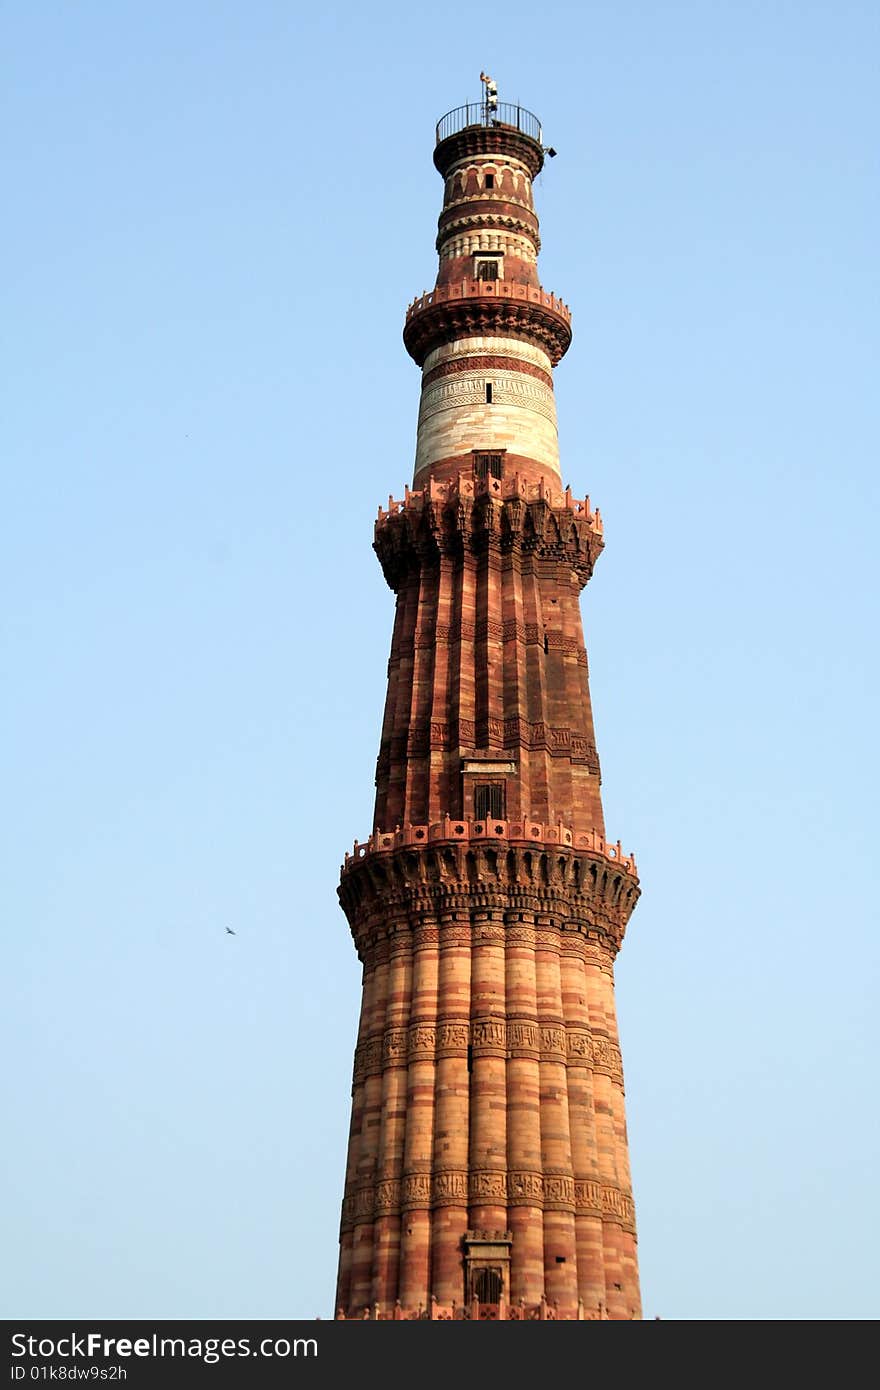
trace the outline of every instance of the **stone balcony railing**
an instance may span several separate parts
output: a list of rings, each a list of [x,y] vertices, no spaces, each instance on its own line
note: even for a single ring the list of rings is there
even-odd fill
[[[632,874],[637,875],[635,855],[624,853],[620,840],[613,844],[595,831],[577,832],[561,823],[549,826],[531,818],[510,821],[501,819],[477,820],[445,816],[431,825],[406,825],[391,831],[375,830],[366,842],[355,840],[352,853],[346,853],[343,869],[370,854],[390,853],[402,847],[418,847],[439,842],[457,843],[482,842],[497,840],[539,846],[559,846],[598,854]]]
[[[553,293],[540,288],[502,279],[486,280],[468,278],[457,284],[437,286],[431,291],[423,290],[422,295],[414,299],[407,308],[406,315],[407,321],[430,307],[459,300],[484,298],[501,299],[538,305],[549,310],[570,324],[572,315],[569,307]]]
[[[510,336],[527,339],[543,349],[554,367],[561,359],[572,341],[571,310],[562,300],[542,288],[502,279],[490,280],[468,278],[456,284],[440,285],[416,298],[407,308],[403,336],[405,348],[421,367],[429,352],[442,343],[470,336]]]
[[[437,482],[432,476],[424,489],[412,490],[406,485],[403,499],[396,499],[389,495],[387,510],[379,504],[377,521],[381,524],[388,516],[400,514],[410,509],[420,511],[427,502],[443,504],[461,498],[467,500],[486,495],[493,496],[501,501],[516,497],[529,501],[545,500],[553,509],[564,509],[585,520],[594,531],[602,535],[604,528],[599,508],[591,509],[590,496],[577,500],[568,486],[564,491],[542,477],[537,483],[517,472],[511,476],[499,479],[489,475],[478,479],[472,471],[462,471],[455,478]]]

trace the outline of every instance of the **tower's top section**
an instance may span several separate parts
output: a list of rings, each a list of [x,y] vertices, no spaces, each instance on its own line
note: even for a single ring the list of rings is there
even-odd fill
[[[444,177],[458,161],[468,156],[509,154],[519,158],[528,168],[533,179],[543,166],[544,152],[541,123],[535,115],[518,104],[499,102],[497,86],[492,78],[481,71],[480,77],[484,91],[482,101],[458,107],[446,113],[437,124],[434,163]]]
[[[482,72],[483,100],[448,111],[437,124],[434,163],[445,183],[436,241],[439,260],[434,290],[411,302],[403,337],[408,351],[421,367],[436,347],[476,336],[491,339],[510,337],[530,343],[547,357],[547,369],[559,361],[571,341],[571,319],[567,307],[541,287],[537,265],[540,248],[539,224],[534,205],[533,182],[543,166],[545,154],[552,157],[556,151],[542,143],[542,128],[537,116],[519,105],[499,101],[495,80]]]

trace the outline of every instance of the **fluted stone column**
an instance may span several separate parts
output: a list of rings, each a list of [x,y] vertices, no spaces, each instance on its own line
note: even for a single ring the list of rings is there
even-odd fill
[[[366,1086],[363,1061],[372,1022],[372,1012],[374,1005],[375,961],[371,959],[364,967],[362,975],[362,998],[352,1086],[352,1101],[340,1243],[340,1256],[337,1286],[337,1305],[348,1310],[352,1305],[352,1270],[356,1229],[355,1220],[357,1201],[357,1175],[361,1144]]]
[[[412,1003],[408,1041],[407,1119],[405,1136],[399,1298],[405,1306],[414,1307],[427,1302],[426,1293],[430,1291],[431,1200],[436,1068],[435,1060],[438,976],[438,931],[436,923],[427,917],[414,928]]]
[[[511,913],[506,928],[506,973],[508,1056],[507,1069],[507,1108],[508,1224],[513,1236],[511,1252],[510,1293],[511,1304],[539,1302],[544,1289],[544,1254],[540,1090],[540,1043],[536,983],[534,914],[521,911]]]
[[[578,1294],[588,1312],[605,1305],[605,1290],[600,1180],[593,1105],[592,1066],[592,1044],[584,957],[585,941],[580,933],[569,931],[564,934],[560,959],[563,1009],[566,1020],[568,1099],[575,1191],[575,1226],[577,1253]]]
[[[470,1180],[469,1225],[473,1230],[502,1230],[506,1228],[507,1209],[506,1176],[506,1045],[504,932],[502,915],[490,910],[474,912],[472,932],[471,1028]]]
[[[541,1053],[540,1071],[541,1089],[540,1101],[542,1168],[544,1179],[544,1245],[545,1289],[548,1301],[567,1307],[575,1306],[578,1298],[574,1214],[574,1186],[566,1072],[566,1036],[562,1007],[560,973],[560,936],[558,925],[540,918],[536,935],[536,981]]]
[[[387,994],[388,960],[388,943],[379,943],[374,950],[375,965],[371,981],[370,1004],[363,1060],[365,1074],[362,1117],[355,1178],[357,1189],[356,1199],[362,1218],[355,1228],[352,1260],[350,1300],[355,1307],[367,1307],[371,1302],[374,1222],[375,1181],[379,1152],[379,1137],[382,1108],[382,1052]]]
[[[624,1227],[631,1202],[628,1174],[621,1174],[619,1166],[619,1134],[614,1115],[619,1105],[611,1075],[610,1058],[617,1049],[617,1038],[613,999],[613,977],[611,959],[607,956],[603,967],[589,965],[586,973],[593,1040],[593,1059],[594,1098],[603,1211],[603,1257],[605,1273],[606,1305],[610,1318],[631,1318],[630,1308],[638,1303],[638,1289],[633,1290],[627,1264],[628,1234]]]
[[[615,1298],[609,1297],[609,1307],[618,1317],[635,1318],[642,1316],[638,1276],[631,1175],[624,1103],[623,1072],[615,1003],[613,973],[607,974],[604,1001],[605,1035],[596,1040],[594,1068],[608,1077],[608,1100],[615,1143],[615,1164],[618,1192],[613,1211],[615,1222],[606,1224],[614,1239],[617,1260],[622,1273],[621,1290],[614,1289]]]
[[[432,1291],[441,1304],[463,1303],[465,1297],[462,1258],[462,1239],[468,1227],[468,1176],[469,1082],[468,1059],[470,1035],[471,957],[471,929],[467,912],[446,913],[440,923],[440,939],[434,1151],[434,1184],[432,1224]]]
[[[373,1267],[372,1272],[372,1304],[390,1310],[397,1296],[400,1249],[400,1209],[404,1143],[406,1126],[408,1021],[411,1009],[412,972],[412,937],[409,931],[401,930],[391,939],[386,1008],[386,1025],[383,1040],[382,1111],[376,1184]]]

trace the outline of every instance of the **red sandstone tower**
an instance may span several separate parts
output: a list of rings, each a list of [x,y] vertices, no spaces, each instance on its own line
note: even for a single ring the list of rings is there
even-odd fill
[[[407,309],[403,343],[423,372],[413,487],[378,513],[374,546],[396,601],[372,836],[345,859],[339,893],[364,970],[336,1295],[338,1317],[635,1318],[641,1316],[622,1074],[614,1004],[613,964],[639,893],[635,861],[606,840],[579,597],[603,545],[600,513],[561,484],[552,371],[571,343],[570,310],[538,282],[539,234],[531,187],[547,152],[536,117],[499,101],[491,79],[483,77],[485,101],[449,112],[438,124],[434,163],[444,180],[436,286]]]

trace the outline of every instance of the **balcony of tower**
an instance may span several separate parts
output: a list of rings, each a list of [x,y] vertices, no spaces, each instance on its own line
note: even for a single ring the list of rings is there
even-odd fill
[[[530,817],[499,821],[445,815],[434,823],[375,830],[365,842],[356,840],[341,867],[338,894],[347,917],[358,956],[366,963],[382,940],[405,926],[414,910],[438,913],[465,907],[472,911],[502,909],[512,924],[523,911],[538,911],[558,931],[577,934],[602,946],[611,962],[620,950],[630,918],[641,893],[636,857],[597,831],[579,831],[565,824],[545,825]]]
[[[503,478],[476,476],[472,466],[443,481],[431,477],[423,489],[406,488],[402,500],[389,495],[387,509],[380,504],[374,530],[374,546],[389,587],[396,593],[405,574],[439,560],[441,553],[455,553],[479,544],[479,535],[496,536],[507,551],[520,543],[536,554],[566,559],[581,588],[586,585],[604,545],[602,516],[598,507],[593,509],[589,495],[579,500],[554,477],[532,481],[528,474],[509,473]]]
[[[466,338],[481,336],[512,337],[542,348],[551,366],[556,366],[570,346],[572,334],[570,309],[560,298],[538,285],[520,283],[501,275],[488,279],[465,277],[452,283],[439,281],[432,291],[425,291],[407,306],[403,341],[413,359],[422,367],[434,348]]]
[[[423,488],[431,477],[444,482],[473,462],[473,450],[505,451],[508,465],[535,483],[554,476],[562,491],[556,411],[552,372],[571,342],[571,314],[565,303],[538,286],[517,283],[500,276],[494,279],[468,278],[456,284],[440,284],[409,305],[404,332],[404,345],[423,370],[413,486]]]

